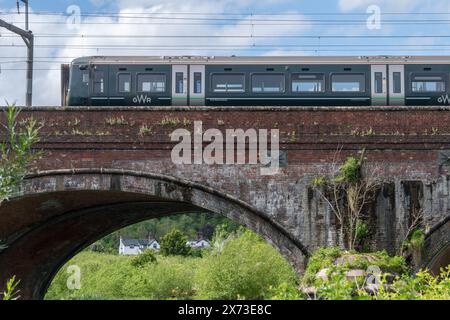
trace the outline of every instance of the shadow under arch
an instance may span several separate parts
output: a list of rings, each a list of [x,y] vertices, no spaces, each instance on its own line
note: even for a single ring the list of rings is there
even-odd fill
[[[440,269],[450,265],[450,215],[449,215],[441,221],[432,228],[429,231],[426,235],[425,240],[424,246],[422,252],[422,261],[421,268],[426,268],[435,276],[440,274]]]
[[[241,200],[210,187],[170,176],[137,171],[110,169],[75,169],[73,170],[57,170],[41,172],[28,176],[24,182],[21,193],[0,207],[0,237],[9,247],[0,254],[0,268],[2,276],[7,278],[16,275],[21,281],[21,297],[25,299],[42,299],[55,274],[68,260],[85,247],[113,231],[138,222],[153,218],[177,214],[197,212],[210,212],[220,214],[254,231],[274,246],[293,266],[299,272],[303,271],[309,252],[303,244],[269,216]]]

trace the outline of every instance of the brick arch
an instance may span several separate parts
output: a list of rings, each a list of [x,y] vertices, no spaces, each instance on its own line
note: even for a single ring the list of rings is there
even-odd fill
[[[432,274],[436,275],[440,273],[440,269],[450,264],[450,215],[449,215],[433,227],[426,235],[424,247],[422,253],[422,261],[421,268],[426,268],[430,270]]]
[[[221,214],[259,234],[276,248],[294,267],[297,271],[301,272],[309,253],[303,244],[269,216],[238,199],[213,188],[170,176],[145,172],[106,169],[79,169],[75,170],[56,170],[42,172],[28,176],[23,185],[21,192],[0,207],[0,237],[9,247],[0,254],[0,268],[2,276],[7,277],[15,275],[21,280],[21,297],[28,299],[42,299],[52,279],[61,266],[82,249],[106,235],[125,226],[149,219],[176,214],[198,212],[212,212]]]

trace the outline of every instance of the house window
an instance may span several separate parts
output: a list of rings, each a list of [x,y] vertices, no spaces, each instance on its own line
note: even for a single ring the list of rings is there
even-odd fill
[[[212,88],[215,93],[232,93],[245,92],[245,78],[244,74],[212,74]]]
[[[94,94],[101,94],[105,93],[105,75],[103,71],[94,71],[93,89]]]
[[[432,76],[426,75],[413,75],[412,80],[412,92],[445,92],[446,83],[443,76],[439,75]]]
[[[332,77],[332,92],[365,92],[365,74],[333,74]]]
[[[257,93],[281,93],[285,91],[285,78],[284,74],[253,74],[252,77],[252,92]]]
[[[292,93],[307,93],[324,92],[325,87],[324,76],[323,74],[302,74],[296,73],[298,74],[292,74]]]
[[[120,73],[122,74],[118,74],[118,92],[121,93],[127,93],[131,92],[131,74],[125,73]]]
[[[148,74],[138,74],[137,77],[137,91],[140,92],[145,92],[158,93],[165,92],[166,90],[166,75],[162,74],[152,74],[146,73]]]

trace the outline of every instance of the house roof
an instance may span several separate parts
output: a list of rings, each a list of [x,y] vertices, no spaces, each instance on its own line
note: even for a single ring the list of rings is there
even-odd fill
[[[145,239],[122,239],[122,243],[126,246],[149,246],[156,242],[156,243],[158,242],[154,239],[149,239],[151,240]]]

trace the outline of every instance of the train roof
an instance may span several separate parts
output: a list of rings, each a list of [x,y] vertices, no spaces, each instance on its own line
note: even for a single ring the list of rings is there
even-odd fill
[[[78,58],[73,60],[72,64],[169,64],[263,64],[450,64],[450,56],[227,56],[132,56],[88,56]]]

